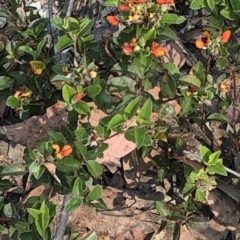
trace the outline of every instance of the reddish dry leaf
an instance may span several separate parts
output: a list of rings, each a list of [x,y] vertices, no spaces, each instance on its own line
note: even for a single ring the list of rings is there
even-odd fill
[[[23,201],[22,203],[24,203],[31,197],[35,197],[33,196],[37,197],[42,195],[45,189],[45,186],[44,185],[40,185],[38,186],[29,193]]]

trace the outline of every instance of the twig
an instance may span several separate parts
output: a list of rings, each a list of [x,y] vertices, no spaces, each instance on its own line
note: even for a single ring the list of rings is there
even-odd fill
[[[74,2],[74,0],[70,0],[69,3],[66,15],[66,17],[70,17],[71,15],[72,10]]]
[[[69,194],[65,195],[63,201],[62,207],[60,215],[60,220],[58,225],[57,228],[55,235],[52,240],[62,240],[64,235],[65,230],[68,220],[68,216],[69,214],[64,210],[65,206],[70,199],[72,195],[71,194],[70,192]]]

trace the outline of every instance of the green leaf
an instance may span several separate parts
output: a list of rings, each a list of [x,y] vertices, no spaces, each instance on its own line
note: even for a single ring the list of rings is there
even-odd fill
[[[5,228],[4,227],[4,226],[0,224],[0,232],[3,232]]]
[[[86,198],[86,200],[92,201],[97,200],[101,198],[103,193],[102,188],[101,186],[97,184],[88,194]]]
[[[106,210],[107,208],[106,204],[105,203],[102,199],[97,199],[99,200],[92,202],[94,203],[91,203],[92,206],[98,209],[101,209]]]
[[[2,90],[6,89],[10,87],[14,81],[12,78],[5,76],[0,76],[0,90]]]
[[[80,164],[77,160],[74,159],[69,157],[66,157],[61,160],[56,161],[56,165],[58,170],[62,172],[66,172],[73,171],[71,172],[78,171]]]
[[[182,110],[180,115],[182,116],[186,116],[191,113],[194,112],[199,105],[198,101],[194,98],[191,96],[185,96],[182,101],[181,104],[181,106]]]
[[[159,115],[160,117],[175,116],[176,114],[175,109],[171,104],[167,103],[165,105],[164,103],[161,107],[160,112],[159,110]]]
[[[218,161],[221,153],[221,151],[217,151],[213,153],[209,156],[209,160],[207,165],[213,165],[217,164]]]
[[[124,124],[125,120],[122,114],[117,114],[109,121],[108,125],[108,129],[111,129],[116,128]]]
[[[212,113],[214,114],[210,114],[207,118],[209,120],[218,120],[219,121],[228,123],[229,121],[229,120],[224,114],[220,113]]]
[[[76,179],[73,186],[73,194],[79,196],[83,196],[83,182],[79,177],[77,178]]]
[[[64,208],[64,209],[66,212],[70,212],[75,210],[82,205],[83,202],[82,201],[80,198],[71,198],[67,203]]]
[[[170,76],[164,75],[161,80],[160,83],[160,90],[161,88],[160,94],[162,98],[174,98],[176,93],[176,88],[175,84],[174,79],[169,77]]]
[[[215,27],[221,30],[222,28],[223,30],[224,22],[224,18],[222,16],[218,15],[217,16],[212,15],[209,19],[210,21],[213,25]]]
[[[205,7],[205,0],[193,0],[190,5],[190,8],[194,10],[198,10],[204,7]]]
[[[86,102],[85,101],[81,101],[76,103],[73,105],[74,110],[78,112],[80,114],[85,115],[89,115],[90,113],[90,108]]]
[[[185,185],[183,189],[183,193],[184,197],[188,196],[189,195],[193,192],[195,188],[195,184],[191,183],[185,183]]]
[[[78,142],[74,142],[74,143],[76,147],[77,151],[79,151],[79,152],[82,156],[84,159],[87,152],[87,147],[80,141]]]
[[[15,218],[16,218],[17,213],[16,210],[16,209],[13,203],[10,202],[10,203],[4,205],[3,211],[6,217]]]
[[[227,8],[222,9],[220,12],[221,15],[229,20],[235,20],[237,17],[236,13],[233,12],[230,7],[225,7]]]
[[[143,119],[148,121],[148,119],[149,121],[152,113],[152,103],[151,99],[148,99],[144,104],[141,109],[138,115],[139,118]]]
[[[217,58],[217,63],[221,69],[225,68],[228,62],[228,61],[226,57],[221,57]]]
[[[161,201],[156,201],[155,205],[158,213],[163,217],[166,217],[170,215],[171,213],[170,209],[169,208],[166,204],[167,203],[165,203]]]
[[[18,50],[21,51],[28,53],[33,56],[34,60],[35,58],[35,54],[36,54],[34,50],[30,47],[26,45],[22,46],[20,46],[19,45]]]
[[[93,26],[94,22],[94,21],[92,18],[91,20],[87,18],[85,18],[81,20],[80,23],[80,27],[81,31],[78,34],[78,38],[80,38],[84,36],[88,33],[89,33],[89,32]]]
[[[137,149],[139,149],[143,146],[152,146],[152,140],[151,138],[144,128],[134,127],[135,142],[136,142]]]
[[[38,222],[40,227],[42,231],[42,234],[40,235],[44,236],[44,233],[48,226],[50,222],[50,219],[49,210],[45,202],[45,200],[44,200],[41,205],[40,211],[42,211],[42,215],[41,213],[39,220],[36,222]]]
[[[104,1],[103,5],[105,6],[109,6],[118,7],[119,1],[120,0],[108,0]]]
[[[87,168],[90,174],[95,178],[97,178],[103,173],[103,169],[102,165],[100,165],[97,161],[93,160],[88,160],[86,163]]]
[[[51,130],[47,132],[49,137],[53,142],[54,143],[59,143],[66,144],[67,142],[67,141],[63,135],[64,134],[54,131]]]
[[[204,146],[200,146],[200,154],[202,159],[205,164],[207,164],[209,160],[209,158],[212,153],[208,148]]]
[[[97,237],[97,233],[95,232],[90,232],[90,233],[86,235],[86,236],[81,239],[82,240],[97,240],[98,238]],[[103,3],[106,3],[108,1],[115,1],[113,0],[107,0],[107,1]]]
[[[201,80],[201,83],[204,83],[206,80],[205,81],[206,77],[206,72],[202,62],[198,61],[193,67],[193,71],[195,76]]]
[[[240,6],[238,1],[234,0],[229,0],[233,10],[236,11],[240,12],[238,11],[240,11]]]
[[[143,35],[144,39],[146,42],[149,41],[153,41],[155,39],[156,35],[156,29],[154,28],[150,28],[152,29],[149,29],[147,33]]]
[[[161,19],[161,23],[176,24],[178,20],[178,16],[175,14],[169,13],[167,13],[163,15]]]
[[[201,80],[199,78],[192,74],[188,74],[190,75],[186,75],[180,78],[179,80],[186,84],[187,85],[191,87],[198,88],[200,88],[201,84]]]
[[[1,173],[0,176],[15,176],[24,175],[26,172],[25,167],[20,163],[13,163],[15,164],[11,164],[4,168]]]
[[[223,167],[222,159],[219,159],[218,163],[212,166],[208,167],[208,173],[212,175],[217,174],[224,176],[227,176],[227,172],[224,166]]]
[[[6,105],[14,109],[18,108],[19,106],[20,108],[20,100],[19,100],[13,96],[9,96],[6,102]]]
[[[163,27],[159,29],[159,34],[162,35],[163,35],[174,40],[178,39],[177,38],[177,35],[176,34],[170,27],[166,26]]]
[[[213,11],[215,7],[216,3],[215,4],[215,0],[207,0],[207,4],[209,8]]]
[[[107,85],[110,86],[115,87],[115,88],[123,90],[126,89],[130,90],[131,92],[135,92],[135,89],[136,81],[131,78],[130,78],[126,76],[122,76],[120,77],[116,77],[112,78],[107,81]]]
[[[39,57],[41,55],[42,49],[45,44],[47,40],[45,39],[43,39],[40,43],[39,41],[36,52],[36,57]]]
[[[197,189],[195,195],[195,200],[203,203],[206,201],[206,197],[205,193],[201,190]]]
[[[170,75],[175,78],[178,79],[180,77],[180,73],[179,69],[174,63],[170,62],[164,64],[164,68],[168,70],[169,74]]]
[[[127,105],[124,111],[124,113],[127,118],[127,119],[131,119],[136,113],[138,109],[142,98],[140,97],[142,96],[139,96],[136,98]]]
[[[152,54],[147,54],[149,55],[145,55],[140,58],[141,68],[143,73],[146,73],[149,69],[151,66],[153,58]]]
[[[88,86],[86,90],[87,94],[90,98],[94,98],[98,95],[99,95],[102,89],[101,86],[97,85],[91,85],[89,86]]]
[[[74,89],[70,86],[66,84],[65,84],[62,89],[62,95],[65,102],[70,103],[72,98],[73,98],[73,96],[77,93],[75,89]]]
[[[83,127],[79,127],[76,131],[75,129],[75,134],[78,140],[81,141],[85,138],[87,137],[86,129]]]
[[[57,52],[60,52],[66,48],[72,45],[74,42],[72,39],[66,36],[62,36],[60,37],[59,37],[57,45],[56,43],[56,48]]]

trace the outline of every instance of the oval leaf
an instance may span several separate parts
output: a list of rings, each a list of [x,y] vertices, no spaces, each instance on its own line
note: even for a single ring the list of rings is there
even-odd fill
[[[56,47],[57,52],[59,52],[68,47],[72,45],[74,41],[70,38],[66,36],[61,36],[59,39],[57,44]]]
[[[122,125],[125,121],[123,115],[119,114],[116,114],[110,121],[108,124],[108,129],[116,128],[117,127]]]
[[[103,172],[103,170],[102,165],[101,165],[97,162],[94,160],[88,160],[86,163],[87,168],[90,174],[95,178],[99,177]]]
[[[62,171],[60,172],[76,171],[78,170],[80,163],[76,160],[72,158],[66,157],[67,158],[63,158],[63,159],[56,162],[57,170]]]
[[[189,86],[191,87],[200,88],[201,84],[201,80],[197,77],[195,75],[189,74],[187,75],[186,75],[180,78],[179,80],[183,82]]]
[[[83,202],[82,201],[80,198],[71,198],[67,203],[64,208],[64,209],[66,212],[70,212],[75,210],[82,205]]]
[[[88,194],[86,198],[88,200],[92,201],[100,199],[102,196],[102,192],[103,194],[102,188],[101,186],[97,184]]]

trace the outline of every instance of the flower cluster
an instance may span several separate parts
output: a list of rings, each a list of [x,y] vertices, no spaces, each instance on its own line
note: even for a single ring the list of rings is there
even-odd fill
[[[197,48],[202,49],[207,49],[211,44],[211,37],[209,32],[208,31],[204,31],[201,37],[202,38],[197,39],[195,43]],[[227,30],[223,32],[218,40],[222,43],[224,43],[228,42],[229,39],[231,35],[231,31],[229,30]]]
[[[59,159],[61,159],[68,156],[72,153],[73,150],[71,146],[69,145],[64,145],[61,149],[60,146],[57,144],[53,144],[52,147],[55,151],[56,157]]]
[[[136,38],[133,38],[131,41],[123,44],[122,49],[125,55],[131,55],[134,51],[135,48],[137,48],[138,50],[139,46],[138,47],[137,42]],[[153,42],[150,47],[150,53],[154,55],[155,57],[159,57],[164,55],[165,54],[165,50],[159,43],[155,42]]]
[[[148,5],[150,1],[144,0],[126,0],[128,1],[121,2],[118,6],[118,8],[120,12],[124,17],[127,23],[142,23],[147,16],[151,17],[152,18],[154,14],[147,11],[150,5]],[[109,23],[115,26],[118,26],[120,22],[120,18],[118,16],[114,15],[108,15],[106,18]],[[162,5],[167,6],[165,5],[171,6],[175,6],[174,0],[156,0],[157,5]]]

